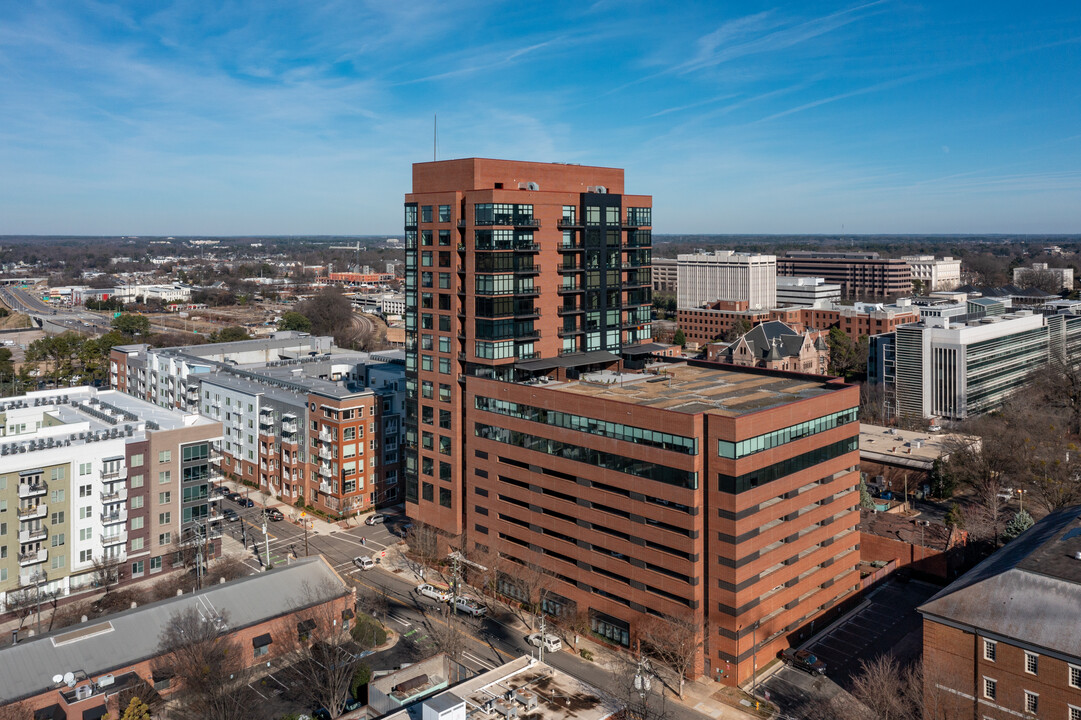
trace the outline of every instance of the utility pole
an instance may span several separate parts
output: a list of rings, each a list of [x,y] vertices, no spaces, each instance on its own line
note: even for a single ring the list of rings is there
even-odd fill
[[[308,542],[308,522],[307,518],[303,518],[304,528],[304,537],[305,555],[307,558],[309,553]]]
[[[265,566],[268,570],[270,568],[269,549],[269,537],[267,533],[267,521],[266,512],[264,508],[262,527],[262,531],[264,535],[265,551],[266,560],[265,561]]]
[[[546,635],[545,616],[542,612],[540,617],[539,630],[540,633],[538,649],[538,658],[541,663],[544,659],[544,651]]]
[[[759,621],[756,620],[752,627],[752,696],[756,696],[756,681],[757,669],[756,652],[757,648],[756,631],[759,625]]]

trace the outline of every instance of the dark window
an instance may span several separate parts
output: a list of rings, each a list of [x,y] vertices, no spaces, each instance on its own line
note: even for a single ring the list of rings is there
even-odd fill
[[[422,499],[426,501],[432,502],[434,499],[434,485],[427,482],[422,482]]]
[[[451,492],[449,488],[440,488],[439,497],[439,504],[444,507],[449,508],[451,507]]]

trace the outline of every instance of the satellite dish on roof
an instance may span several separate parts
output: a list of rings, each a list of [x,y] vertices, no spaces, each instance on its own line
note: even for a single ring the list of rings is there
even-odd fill
[[[64,675],[62,674],[57,674],[53,676],[52,681],[54,684],[58,684],[64,681]]]
[[[69,671],[63,677],[63,681],[69,688],[75,686],[75,677],[74,673]]]

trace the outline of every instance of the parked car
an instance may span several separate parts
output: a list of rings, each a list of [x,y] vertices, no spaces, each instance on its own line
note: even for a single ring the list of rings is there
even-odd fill
[[[361,570],[366,571],[374,568],[376,563],[372,558],[365,556],[358,556],[353,559],[354,565]]]
[[[527,640],[532,646],[541,647],[542,643],[546,652],[557,652],[562,649],[562,642],[559,637],[549,633],[542,634],[538,632],[528,636]]]
[[[472,598],[464,596],[458,596],[453,599],[454,607],[460,612],[468,614],[474,617],[481,617],[487,614],[488,608],[478,601]]]
[[[235,502],[239,501],[242,497],[239,493],[229,490],[224,490],[223,497]]]
[[[272,521],[282,521],[284,517],[283,513],[279,510],[275,508],[268,508],[264,511],[267,518]]]
[[[378,524],[383,524],[386,519],[386,514],[376,513],[368,516],[365,520],[365,524],[370,526]]]
[[[225,488],[218,486],[213,486],[209,494],[213,497],[225,497],[230,493]]]
[[[413,528],[413,523],[403,523],[397,530],[398,535],[403,538],[407,538],[408,534]]]
[[[826,664],[809,651],[790,648],[782,650],[781,657],[785,664],[789,665],[813,674],[826,675]]]
[[[419,595],[433,599],[442,602],[448,602],[451,598],[451,593],[447,590],[436,587],[426,583],[417,586],[416,591]]]
[[[223,511],[223,516],[226,521],[233,522],[240,520],[239,514],[232,508],[228,508]]]
[[[246,508],[250,507],[254,507],[254,502],[249,498],[244,497],[237,494],[237,497],[235,498],[235,502],[242,507]]]

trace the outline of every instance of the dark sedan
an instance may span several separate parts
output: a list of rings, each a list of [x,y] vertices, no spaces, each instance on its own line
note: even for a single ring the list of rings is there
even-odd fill
[[[283,513],[279,510],[275,508],[267,508],[264,512],[268,520],[275,521],[282,521],[284,517]]]
[[[249,498],[243,496],[237,495],[235,502],[243,508],[254,507],[254,502]]]
[[[229,522],[234,522],[239,520],[239,514],[234,510],[230,508],[226,508],[222,514],[224,519]]]

